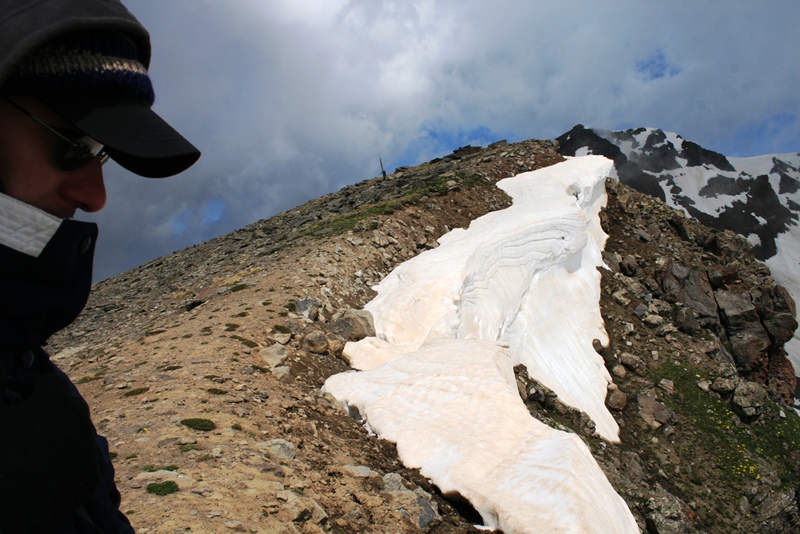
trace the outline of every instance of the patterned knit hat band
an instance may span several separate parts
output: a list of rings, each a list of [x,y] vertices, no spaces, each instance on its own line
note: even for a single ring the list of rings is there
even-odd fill
[[[137,51],[133,42],[122,33],[108,31],[83,31],[55,40],[31,54],[23,61],[4,86],[4,90],[9,93],[43,95],[54,94],[63,95],[73,93],[84,95],[119,96],[143,103],[149,107],[154,102],[154,92],[145,66],[139,61]]]

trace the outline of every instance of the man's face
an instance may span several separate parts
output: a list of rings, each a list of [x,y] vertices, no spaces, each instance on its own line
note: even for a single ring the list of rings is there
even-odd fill
[[[72,218],[78,208],[87,212],[95,212],[103,208],[106,198],[101,161],[96,158],[86,165],[71,171],[61,170],[58,165],[58,154],[64,151],[65,142],[6,101],[0,98],[0,181],[3,193],[61,218]],[[13,100],[51,127],[74,129],[45,105],[31,97],[18,97]]]

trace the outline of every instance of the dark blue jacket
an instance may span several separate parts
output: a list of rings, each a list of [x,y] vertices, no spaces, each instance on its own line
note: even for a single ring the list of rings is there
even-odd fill
[[[69,220],[52,223],[57,229],[37,257],[2,243],[12,230],[2,221],[12,210],[0,203],[0,278],[0,534],[91,533],[132,533],[133,529],[118,509],[120,502],[106,440],[97,434],[91,421],[88,407],[75,387],[42,348],[48,337],[74,320],[85,305],[90,289],[96,225]]]

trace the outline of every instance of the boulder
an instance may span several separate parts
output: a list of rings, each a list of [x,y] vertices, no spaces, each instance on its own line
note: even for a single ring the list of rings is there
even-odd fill
[[[372,313],[366,310],[362,310],[348,309],[326,325],[326,329],[337,336],[346,341],[358,341],[366,337],[374,336],[376,332]]]
[[[771,343],[769,335],[762,325],[750,293],[721,290],[714,293],[720,310],[721,318],[731,344],[731,351],[737,365],[745,373],[752,374],[757,378],[765,379]]]
[[[288,349],[283,345],[276,343],[265,349],[261,350],[261,355],[270,368],[274,368],[282,364],[288,355]]]
[[[642,362],[640,358],[632,354],[627,352],[623,352],[620,356],[620,362],[627,368],[632,371],[634,371],[640,366]]]
[[[328,340],[324,332],[319,330],[314,330],[305,335],[301,343],[301,347],[306,351],[318,354],[324,354],[328,349]]]
[[[714,381],[710,386],[712,390],[722,395],[726,395],[731,393],[735,390],[736,386],[735,380],[727,378],[719,377],[714,380]]]
[[[296,453],[295,445],[290,441],[280,438],[275,438],[267,441],[256,443],[256,448],[260,451],[266,454],[272,459],[276,461],[290,461],[294,460]]]
[[[796,308],[794,300],[785,288],[774,284],[769,290],[763,291],[758,301],[758,307],[766,329],[773,338],[776,345],[783,345],[791,339],[798,325],[796,318]]]
[[[398,473],[388,473],[383,477],[384,489],[391,497],[391,506],[403,516],[415,525],[421,531],[425,530],[432,524],[441,520],[436,503],[429,494],[420,488],[413,491],[409,490],[403,483],[403,479]]]
[[[614,389],[616,390],[610,392],[606,400],[606,404],[609,409],[616,411],[623,411],[627,403],[627,396],[624,392],[619,389]]]
[[[687,512],[689,509],[679,498],[665,491],[661,491],[650,498],[647,503],[648,512],[646,518],[647,532],[651,534],[687,534],[693,531],[691,518]]]
[[[296,314],[307,318],[312,321],[316,321],[318,317],[321,306],[318,300],[313,297],[306,297],[295,301],[295,312]]]
[[[767,371],[768,385],[771,394],[781,399],[786,405],[791,406],[796,396],[797,385],[797,379],[794,368],[786,355],[785,351],[782,347],[777,353],[771,355]]]
[[[763,386],[755,382],[740,382],[735,388],[731,403],[733,409],[743,421],[750,422],[755,420],[762,415],[764,406],[767,399],[767,393]]]
[[[714,293],[711,285],[706,275],[695,269],[688,268],[669,259],[662,267],[655,270],[654,278],[663,294],[663,298],[672,303],[681,302],[696,313],[699,318],[717,318],[717,305],[714,299]]]

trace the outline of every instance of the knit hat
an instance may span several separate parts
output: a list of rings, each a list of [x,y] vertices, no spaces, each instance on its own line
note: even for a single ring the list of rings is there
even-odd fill
[[[122,32],[111,30],[84,30],[62,36],[33,51],[13,71],[3,86],[5,94],[30,94],[36,96],[80,130],[105,145],[110,157],[132,172],[149,177],[166,177],[183,171],[199,158],[200,152],[150,109],[154,99],[154,91],[145,66],[132,39]]]

